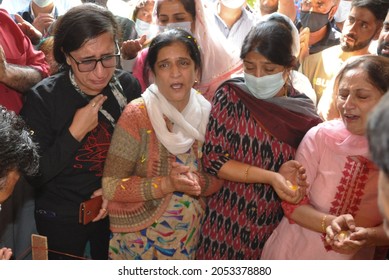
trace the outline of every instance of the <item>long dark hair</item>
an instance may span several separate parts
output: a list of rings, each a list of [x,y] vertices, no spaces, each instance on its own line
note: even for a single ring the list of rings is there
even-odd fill
[[[281,17],[270,17],[268,20],[259,22],[257,25],[253,26],[245,38],[242,46],[240,58],[244,59],[249,52],[254,51],[261,54],[273,63],[283,66],[287,68],[291,68],[295,66],[297,61],[295,56],[292,53],[293,38],[292,35],[292,29],[288,22]]]

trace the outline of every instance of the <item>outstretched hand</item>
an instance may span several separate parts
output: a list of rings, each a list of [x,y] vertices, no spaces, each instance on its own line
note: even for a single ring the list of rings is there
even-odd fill
[[[294,185],[299,187],[300,188],[307,188],[309,184],[307,181],[306,169],[302,166],[302,164],[295,160],[290,160],[286,162],[280,167],[279,173],[284,176],[285,179],[289,181]]]
[[[123,42],[121,48],[122,58],[127,60],[134,59],[137,55],[140,50],[142,50],[143,46],[146,41],[147,38],[146,35],[142,35],[140,38],[133,40],[128,40]]]
[[[332,220],[331,225],[326,228],[326,241],[332,248],[335,251],[342,254],[354,254],[364,246],[366,245],[368,237],[368,232],[366,228],[360,227],[356,227],[355,221],[352,215],[348,214],[344,214],[339,216]]]
[[[19,27],[26,36],[31,40],[32,44],[37,45],[40,41],[42,38],[42,33],[30,23],[22,18],[19,14],[15,14],[15,19]]]
[[[273,181],[272,185],[278,195],[281,199],[290,203],[297,204],[302,200],[306,193],[306,189],[308,186],[307,178],[305,169],[297,160],[291,160],[284,163],[280,168],[279,172]]]

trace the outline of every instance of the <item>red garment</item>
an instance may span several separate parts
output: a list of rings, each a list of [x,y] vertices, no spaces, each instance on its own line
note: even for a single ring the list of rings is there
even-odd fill
[[[265,127],[267,132],[282,141],[287,143],[291,146],[296,149],[307,131],[312,127],[322,122],[312,106],[311,116],[298,111],[293,111],[268,101],[256,98],[246,92],[236,84],[228,81],[226,83],[234,90],[241,100],[253,115],[257,122],[261,123],[262,126]],[[288,103],[291,103],[298,99],[302,99],[304,97],[311,104],[311,101],[297,92],[296,93],[294,88],[290,88],[289,93],[290,91]]]
[[[44,52],[36,51],[28,37],[26,37],[19,27],[9,15],[7,11],[3,9],[0,9],[0,44],[4,51],[6,60],[8,64],[12,64],[35,67],[40,72],[43,78],[47,77],[49,67],[45,60]],[[9,110],[19,113],[22,107],[22,95],[18,92],[2,83],[0,83],[0,104],[4,106]]]

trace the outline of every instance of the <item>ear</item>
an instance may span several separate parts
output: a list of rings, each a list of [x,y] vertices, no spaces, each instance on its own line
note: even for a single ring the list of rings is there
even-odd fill
[[[12,193],[14,189],[14,188],[20,177],[20,173],[18,171],[12,170],[8,172],[6,176],[6,179],[3,186],[1,186],[0,191],[0,201],[1,203],[7,199]]]
[[[63,51],[63,48],[61,48],[61,52],[64,54],[66,61],[66,62],[70,67],[71,64],[71,60],[70,62],[71,58]]]
[[[201,73],[200,69],[197,68],[195,71],[195,81],[196,83],[200,83],[201,79]]]
[[[377,29],[375,34],[374,35],[373,40],[378,40],[383,27],[383,22],[379,22],[377,25]]]
[[[333,19],[336,12],[338,10],[339,4],[337,5],[332,7],[329,13],[329,17],[328,15],[329,21],[331,21]]]
[[[64,54],[66,59],[66,62],[70,67],[71,63],[71,59],[68,55]]]

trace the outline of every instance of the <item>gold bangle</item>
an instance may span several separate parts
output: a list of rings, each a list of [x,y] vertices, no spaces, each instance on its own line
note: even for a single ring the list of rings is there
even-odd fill
[[[245,183],[247,183],[249,169],[251,168],[251,164],[250,166],[249,164],[245,170],[244,175],[245,175],[244,180]]]
[[[322,231],[325,233],[326,233],[326,221],[327,215],[324,215],[321,222]]]

